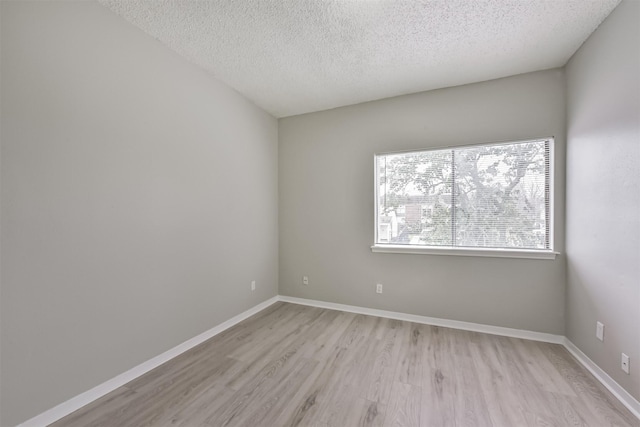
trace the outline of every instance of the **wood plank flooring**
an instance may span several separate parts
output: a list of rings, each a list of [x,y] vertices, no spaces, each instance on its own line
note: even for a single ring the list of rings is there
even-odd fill
[[[382,426],[640,426],[640,422],[579,364],[562,346],[431,326],[280,302],[53,424],[57,427],[139,426],[251,426],[315,426],[319,427]]]

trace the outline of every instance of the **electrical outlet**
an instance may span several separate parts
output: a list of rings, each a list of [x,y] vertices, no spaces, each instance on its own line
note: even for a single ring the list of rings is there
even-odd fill
[[[621,356],[621,368],[625,373],[629,374],[629,362],[630,364],[629,356],[628,356],[624,353],[622,353]]]
[[[376,287],[376,293],[381,294],[383,293],[383,285],[381,284],[377,284]]]
[[[596,334],[596,338],[600,340],[600,341],[604,341],[604,324],[598,321],[597,320]]]
[[[251,284],[251,291],[255,291],[256,289],[256,281],[252,281]]]
[[[308,276],[303,276],[303,280],[302,281],[303,285],[309,285],[309,280]]]

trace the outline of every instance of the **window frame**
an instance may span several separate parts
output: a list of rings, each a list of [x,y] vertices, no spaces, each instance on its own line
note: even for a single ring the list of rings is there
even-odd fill
[[[440,255],[489,257],[537,259],[554,259],[559,253],[555,249],[555,137],[547,137],[497,142],[490,142],[432,147],[426,148],[374,153],[373,159],[374,175],[374,243],[371,247],[372,252],[377,253]],[[381,156],[397,154],[404,154],[451,149],[459,149],[486,146],[507,145],[531,142],[540,142],[542,141],[549,142],[549,235],[549,249],[490,248],[477,248],[448,246],[402,245],[378,243],[379,174],[377,158]]]

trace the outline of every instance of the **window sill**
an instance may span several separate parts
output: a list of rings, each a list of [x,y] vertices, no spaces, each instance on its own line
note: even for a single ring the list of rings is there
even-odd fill
[[[372,252],[383,253],[417,254],[432,255],[445,255],[464,256],[487,257],[512,258],[535,259],[554,259],[559,252],[536,250],[502,249],[451,248],[433,247],[427,246],[423,247],[406,245],[389,245],[379,244],[371,247]]]

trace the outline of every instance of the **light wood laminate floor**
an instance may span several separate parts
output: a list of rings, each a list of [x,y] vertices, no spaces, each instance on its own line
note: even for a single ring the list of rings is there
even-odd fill
[[[639,422],[560,345],[550,344],[457,330],[279,302],[174,359],[55,423],[55,427],[124,426],[265,426],[508,426],[640,426]]]

